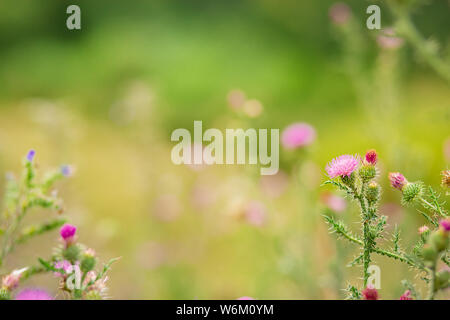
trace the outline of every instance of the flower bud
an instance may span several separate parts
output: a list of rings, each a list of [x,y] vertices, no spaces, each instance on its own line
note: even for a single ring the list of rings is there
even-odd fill
[[[378,157],[378,156],[375,150],[373,149],[366,151],[365,159],[368,164],[375,165],[377,163]]]
[[[422,225],[424,226],[419,227],[418,231],[420,235],[421,235],[425,234],[429,232],[429,228],[425,225]]]
[[[410,290],[406,290],[401,296],[399,300],[413,300],[412,295],[411,297],[411,292]]]
[[[443,187],[446,188],[450,188],[450,170],[446,170],[441,172],[442,177],[442,181],[441,182]]]
[[[376,173],[376,169],[373,165],[369,164],[365,164],[361,166],[359,170],[359,175],[363,181],[367,182],[374,178],[375,178],[377,171]]]
[[[35,156],[36,153],[35,150],[33,150],[33,149],[29,151],[26,157],[26,161],[31,162],[33,162],[33,160]]]
[[[369,203],[374,203],[378,201],[379,199],[380,191],[380,187],[377,182],[372,181],[368,186],[366,192],[366,197]]]
[[[392,187],[393,187],[399,190],[402,190],[403,188],[408,182],[404,176],[401,173],[397,172],[390,172],[388,176]]]
[[[403,194],[402,201],[405,204],[411,203],[419,198],[422,192],[422,185],[419,181],[415,183],[408,183],[404,186],[402,190]]]
[[[66,246],[67,247],[74,243],[75,241],[75,235],[77,228],[73,225],[69,224],[65,224],[61,227],[60,231],[60,235]]]
[[[76,245],[72,245],[63,249],[62,254],[64,258],[72,262],[72,263],[78,260],[79,260],[80,250],[80,248]]]
[[[95,251],[92,249],[87,249],[83,254],[83,256],[81,262],[81,270],[86,273],[94,269],[94,268],[96,264]]]
[[[373,286],[369,285],[363,290],[362,289],[362,293],[364,300],[378,300],[379,296],[378,297],[378,292]]]
[[[450,218],[446,218],[441,220],[439,225],[441,230],[445,233],[446,233],[450,232]]]
[[[438,253],[434,247],[429,244],[426,244],[422,247],[421,254],[423,258],[426,262],[430,262],[434,263],[435,259],[436,260]]]
[[[450,271],[444,269],[436,273],[435,284],[435,286],[437,290],[446,288],[450,285],[449,280],[450,282]]]
[[[430,242],[433,247],[439,252],[444,251],[447,247],[449,242],[449,238],[447,233],[446,233],[440,229],[434,232],[430,235]]]

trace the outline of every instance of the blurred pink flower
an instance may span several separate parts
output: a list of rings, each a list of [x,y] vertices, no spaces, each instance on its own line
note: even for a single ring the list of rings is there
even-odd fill
[[[412,296],[411,295],[411,291],[409,290],[407,290],[401,295],[400,300],[413,300]]]
[[[155,217],[162,221],[168,222],[173,221],[178,217],[181,211],[181,205],[179,200],[177,196],[173,194],[164,194],[156,198],[154,204],[153,209],[153,213]]]
[[[288,185],[289,181],[288,175],[284,171],[280,170],[274,175],[265,175],[261,176],[260,185],[262,190],[268,197],[272,198],[276,198],[282,195],[285,191]]]
[[[256,300],[253,298],[248,296],[244,296],[237,299],[238,300]]]
[[[53,298],[45,291],[41,289],[24,289],[16,295],[15,300],[53,300]]]
[[[346,208],[347,207],[347,203],[345,199],[337,195],[333,194],[329,192],[325,192],[323,193],[322,193],[320,198],[323,204],[324,204],[331,210],[337,213],[343,212]]]
[[[316,136],[316,132],[314,128],[310,125],[306,123],[294,123],[284,129],[281,138],[281,142],[284,148],[289,149],[294,149],[312,144],[311,143],[315,140]]]
[[[350,155],[342,155],[329,162],[326,167],[326,170],[330,178],[342,177],[345,176],[349,177],[359,166],[359,156],[355,155],[356,156]]]
[[[263,226],[266,220],[266,208],[263,203],[262,203],[258,201],[251,201],[251,202],[247,204],[245,211],[245,217],[248,223],[255,226],[259,227]]]
[[[337,25],[341,25],[346,24],[349,20],[352,14],[350,7],[346,4],[341,2],[339,2],[332,5],[329,10],[329,16],[332,22]]]
[[[377,42],[380,47],[384,49],[390,49],[392,50],[397,49],[402,46],[404,42],[404,38],[396,37],[395,35],[395,31],[391,28],[387,28],[383,30],[381,34],[377,36]]]
[[[245,103],[246,99],[245,93],[241,90],[237,89],[234,89],[229,92],[227,96],[227,100],[229,105],[231,109],[236,110],[241,109]]]

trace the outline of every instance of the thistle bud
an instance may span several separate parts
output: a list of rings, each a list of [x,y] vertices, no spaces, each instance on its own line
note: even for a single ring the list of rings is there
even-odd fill
[[[363,290],[362,289],[362,293],[364,300],[378,300],[379,296],[378,297],[378,292],[373,286],[369,285]]]
[[[378,201],[379,199],[380,191],[380,187],[377,182],[371,181],[373,182],[370,182],[366,191],[366,197],[369,203],[374,203]]]
[[[439,226],[441,230],[445,233],[449,233],[450,231],[450,218],[445,218],[447,219],[442,219],[440,222]]]
[[[440,229],[431,234],[430,237],[430,242],[433,247],[439,252],[444,251],[447,247],[449,242],[449,238],[447,233]]]
[[[422,247],[421,252],[422,258],[427,262],[435,263],[433,262],[436,260],[438,253],[435,249],[434,247],[429,244],[426,244]]]
[[[375,166],[374,166],[370,164],[365,164],[361,166],[359,170],[359,175],[363,181],[367,182],[374,178],[375,178],[377,172]]]
[[[407,290],[401,295],[399,300],[413,300],[412,296],[411,295],[411,291],[409,290]]]
[[[72,262],[72,263],[79,260],[80,250],[81,249],[77,246],[79,245],[71,245],[63,249],[62,254],[64,258]]]
[[[408,182],[404,176],[400,173],[398,172],[390,172],[388,176],[392,187],[398,189],[398,190],[402,190],[403,188]]]
[[[94,269],[94,268],[96,264],[95,251],[92,249],[87,249],[83,254],[81,262],[81,270],[86,273]]]
[[[435,284],[435,286],[437,290],[447,288],[450,284],[449,285],[450,277],[450,271],[445,269],[442,270],[436,273]]]
[[[378,156],[375,150],[373,149],[366,151],[365,159],[368,164],[375,165],[377,163],[378,157]]]
[[[67,247],[68,247],[75,242],[75,235],[77,228],[74,226],[70,224],[65,224],[61,227],[60,231],[60,235],[66,246]]]
[[[402,190],[403,194],[402,201],[405,204],[411,203],[419,198],[422,192],[422,185],[419,181],[415,183],[408,183],[404,186]]]

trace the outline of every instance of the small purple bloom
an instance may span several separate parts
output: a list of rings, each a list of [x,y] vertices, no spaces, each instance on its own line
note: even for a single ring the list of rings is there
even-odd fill
[[[329,162],[326,167],[326,170],[330,178],[342,177],[345,176],[349,177],[359,166],[359,157],[355,155],[356,156],[350,155],[342,155]]]
[[[408,182],[405,177],[401,173],[397,172],[390,172],[388,176],[392,187],[396,188],[397,189],[402,190],[403,188]]]
[[[72,166],[68,165],[62,165],[60,169],[61,169],[61,174],[62,172],[63,176],[68,177],[72,176],[73,172],[73,170]]]
[[[449,232],[450,230],[450,218],[445,218],[447,219],[442,219],[440,222],[440,226],[445,232]]]
[[[75,234],[77,229],[74,225],[69,224],[65,224],[61,227],[60,232],[60,234],[64,241],[67,241],[73,238]]]
[[[53,300],[53,298],[45,291],[41,289],[25,289],[16,295],[15,300]]]
[[[35,152],[36,154],[35,149],[34,151],[33,149],[29,151],[26,157],[27,161],[32,162],[35,156]]]

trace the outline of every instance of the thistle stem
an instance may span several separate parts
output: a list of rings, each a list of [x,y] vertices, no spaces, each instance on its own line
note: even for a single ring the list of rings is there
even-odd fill
[[[435,274],[435,268],[436,270],[435,263],[430,269],[429,271],[431,278],[429,282],[429,286],[427,300],[434,300],[434,296],[436,291],[435,284],[436,275]]]

